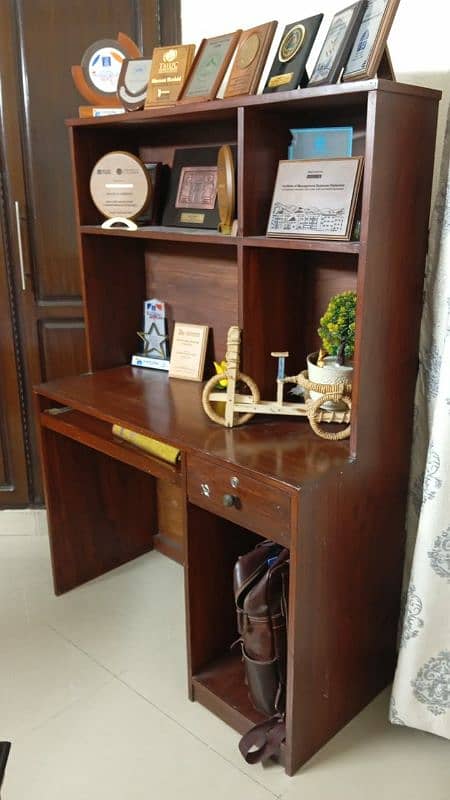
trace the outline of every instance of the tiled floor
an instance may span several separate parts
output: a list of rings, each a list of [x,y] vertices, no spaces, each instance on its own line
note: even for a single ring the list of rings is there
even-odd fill
[[[0,739],[12,739],[13,745],[1,800],[135,800],[224,799],[267,800],[274,797],[304,800],[450,800],[450,742],[426,734],[387,723],[388,692],[382,695],[292,778],[286,777],[280,766],[247,767],[238,754],[236,734],[200,706],[186,700],[182,568],[154,552],[58,599],[52,594],[47,537],[32,535],[1,535],[0,546]]]

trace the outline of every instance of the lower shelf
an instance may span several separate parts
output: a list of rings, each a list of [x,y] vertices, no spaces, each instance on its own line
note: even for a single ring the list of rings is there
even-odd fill
[[[233,651],[213,661],[192,679],[193,698],[241,734],[245,733],[254,725],[264,721],[267,717],[255,709],[250,701],[246,684],[244,666],[241,659],[240,649],[237,645]],[[285,766],[286,752],[286,743],[281,745],[279,758],[275,759]]]
[[[253,725],[263,721],[267,718],[254,708],[249,698],[245,679],[244,666],[241,660],[240,649],[237,645],[232,652],[220,657],[212,662],[192,679],[194,698],[207,708],[240,733],[244,733]]]

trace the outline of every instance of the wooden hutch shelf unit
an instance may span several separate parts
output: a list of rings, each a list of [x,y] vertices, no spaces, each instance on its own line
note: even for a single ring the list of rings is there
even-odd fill
[[[249,703],[240,658],[229,648],[236,636],[231,570],[238,555],[248,551],[260,537],[269,537],[291,549],[285,767],[291,775],[393,678],[404,542],[404,520],[412,424],[412,411],[437,112],[440,93],[381,79],[272,95],[239,98],[91,120],[69,121],[89,355],[90,373],[41,385],[35,389],[40,424],[55,587],[60,594],[156,546],[185,563],[189,694],[242,732],[261,717]],[[168,304],[173,320],[211,325],[211,359],[224,357],[228,326],[238,324],[243,330],[242,367],[260,386],[263,398],[273,394],[275,367],[270,350],[290,350],[289,374],[304,368],[306,355],[317,348],[316,325],[331,295],[354,288],[358,294],[352,439],[335,443],[316,438],[306,421],[271,417],[231,431],[212,424],[201,410],[201,385],[129,367],[145,297],[161,297]],[[100,229],[101,220],[89,194],[89,175],[98,158],[111,149],[129,150],[144,159],[172,163],[175,147],[225,143],[236,144],[238,237],[158,227],[129,231]],[[266,239],[265,232],[278,161],[286,157],[290,127],[353,125],[355,154],[366,156],[361,199],[361,242]],[[181,462],[174,467],[113,438],[114,422],[181,448]],[[232,477],[238,479],[239,508],[222,505]],[[65,406],[64,414],[47,412]]]

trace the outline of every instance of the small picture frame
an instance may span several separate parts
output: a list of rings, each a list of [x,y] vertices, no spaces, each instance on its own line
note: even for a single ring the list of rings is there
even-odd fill
[[[308,87],[317,86],[336,83],[340,78],[343,69],[348,60],[349,54],[367,6],[367,0],[359,0],[359,1],[341,10],[335,14],[331,22],[324,42],[308,83]]]
[[[203,376],[209,328],[207,325],[188,324],[176,322],[174,326],[171,350],[169,372],[169,378],[178,378],[195,381],[201,381]]]
[[[363,157],[358,157],[320,159],[312,160],[284,160],[279,162],[266,235],[276,237],[350,240],[363,169]]]
[[[361,22],[342,76],[343,82],[348,81],[373,78],[377,73],[387,46],[387,40],[400,0],[368,0],[367,7]]]
[[[180,103],[209,101],[215,98],[240,37],[242,30],[237,30],[233,32],[215,37],[203,39],[200,45],[179,98]]]

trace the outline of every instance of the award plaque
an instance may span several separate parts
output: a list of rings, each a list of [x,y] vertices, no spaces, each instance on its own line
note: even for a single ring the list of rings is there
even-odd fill
[[[168,199],[164,209],[162,224],[166,226],[177,226],[191,228],[217,229],[219,222],[218,198],[219,184],[218,162],[219,146],[180,148],[175,150],[173,164],[170,177],[170,183]],[[236,157],[236,148],[233,144],[230,149],[234,161]]]
[[[92,105],[97,107],[108,106],[112,108],[120,106],[117,96],[118,81],[124,59],[139,58],[142,54],[134,42],[125,34],[119,32],[117,40],[107,39],[96,41],[85,52],[81,61],[81,65],[72,66],[71,70],[74,82],[81,95]]]
[[[144,108],[172,105],[178,100],[193,60],[195,51],[195,44],[189,45],[176,45],[164,47],[158,47],[153,50],[152,63],[148,85],[147,93]]]
[[[389,60],[386,48],[386,41],[399,4],[399,0],[369,0],[366,10],[355,39],[352,50],[344,70],[342,80],[345,81],[372,78],[376,73],[380,77],[380,67],[383,56]],[[389,77],[393,79],[392,64],[389,69],[392,73]]]
[[[275,184],[267,231],[267,236],[278,236],[323,239],[333,239],[350,240],[363,167],[363,157],[350,157],[315,160],[302,160],[280,161]]]
[[[202,381],[203,375],[209,328],[207,325],[203,325],[175,323],[173,332],[169,371],[169,378],[179,378],[196,381]]]
[[[140,58],[138,59],[127,59],[123,61],[121,71],[119,75],[117,94],[119,100],[123,106],[128,111],[134,111],[143,109],[147,93],[148,84],[152,62],[150,59]]]
[[[277,21],[272,21],[245,31],[241,35],[225,91],[223,97],[231,97],[246,94],[254,94],[257,90],[262,71],[277,27]]]
[[[348,58],[367,5],[367,0],[361,0],[335,14],[332,20],[323,45],[307,86],[314,86],[337,83]]]
[[[203,40],[200,46],[180,97],[180,102],[204,101],[214,99],[222,81],[240,37],[241,29],[231,33]]]
[[[134,229],[138,226],[128,222],[137,218],[146,210],[151,200],[152,191],[151,182],[148,171],[145,166],[137,157],[130,153],[121,151],[111,151],[99,159],[91,173],[90,184],[90,191],[93,202],[97,208],[110,222],[104,223],[102,227],[111,227],[116,221]]]
[[[217,196],[219,219],[218,231],[228,235],[232,233],[232,227],[234,219],[235,205],[235,178],[234,161],[232,151],[230,145],[224,145],[219,148],[217,164]]]
[[[306,63],[323,18],[323,14],[319,14],[287,26],[285,28],[264,89],[263,94],[296,89],[304,84]]]

